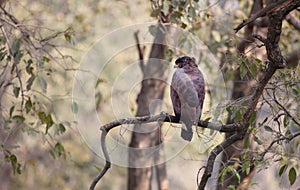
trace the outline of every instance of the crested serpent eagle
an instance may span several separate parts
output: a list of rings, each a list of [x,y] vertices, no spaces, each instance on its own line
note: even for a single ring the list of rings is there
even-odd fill
[[[191,141],[193,134],[192,125],[197,124],[200,119],[202,111],[205,94],[205,84],[203,76],[201,72],[198,68],[195,58],[186,56],[182,57],[179,57],[175,62],[177,68],[173,75],[171,85],[171,90],[170,92],[173,108],[175,115],[182,123],[181,137],[187,141]]]

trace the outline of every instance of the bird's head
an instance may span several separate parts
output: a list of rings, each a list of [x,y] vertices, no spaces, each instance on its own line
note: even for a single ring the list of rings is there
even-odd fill
[[[195,58],[186,56],[182,56],[184,57],[179,57],[175,62],[176,66],[174,67],[181,68],[182,68],[186,66],[197,67],[196,61]]]

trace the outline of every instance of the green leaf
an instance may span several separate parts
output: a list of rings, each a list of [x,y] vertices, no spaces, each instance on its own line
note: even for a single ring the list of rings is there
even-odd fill
[[[61,123],[57,125],[57,133],[59,134],[63,134],[66,130],[65,126]]]
[[[25,103],[25,109],[26,113],[29,113],[32,107],[32,103],[30,98],[28,98],[28,99]]]
[[[101,172],[102,170],[102,168],[97,166],[94,167],[99,171],[97,172]]]
[[[251,117],[250,120],[250,124],[251,126],[254,122],[256,118],[256,112],[254,112]]]
[[[246,67],[244,62],[241,62],[239,69],[240,71],[240,75],[241,79],[243,79],[247,73],[247,67]]]
[[[232,110],[231,106],[227,106],[226,109],[226,111],[230,114],[232,114]]]
[[[45,134],[47,134],[49,129],[53,126],[54,123],[51,115],[52,114],[48,114],[48,115],[44,112],[38,112],[38,116],[40,120],[42,123],[42,124],[46,124],[46,129]]]
[[[102,94],[99,92],[97,92],[95,96],[96,100],[96,109],[98,110],[100,106],[100,104],[102,100]]]
[[[20,51],[18,51],[14,56],[14,64],[19,64],[20,61],[23,56],[23,53]]]
[[[251,65],[250,63],[250,69],[249,67],[250,71],[250,72],[255,79],[258,73],[258,70],[257,65],[252,63]]]
[[[264,128],[267,132],[273,132],[273,129],[267,125],[265,125]]]
[[[33,75],[27,80],[26,84],[27,82],[26,89],[29,90],[30,90],[33,83],[35,79],[35,76]]]
[[[40,120],[43,124],[46,123],[46,118],[45,120],[46,116],[46,113],[44,112],[38,112],[38,116]]]
[[[259,64],[263,62],[258,58],[254,56],[253,57],[257,64],[258,63]]]
[[[21,115],[15,115],[11,118],[15,120],[16,120],[16,121],[21,123],[25,121],[25,118]]]
[[[283,176],[282,175],[286,170],[288,166],[289,165],[285,164],[281,166],[279,172],[279,176]]]
[[[15,39],[13,42],[11,49],[13,55],[15,55],[18,51],[19,53],[21,42],[21,40],[19,39]]]
[[[34,68],[30,65],[34,62],[30,59],[29,59],[26,64],[28,64],[26,66],[26,70],[27,74],[33,75],[33,70]]]
[[[239,174],[236,169],[231,166],[228,166],[226,167],[221,171],[220,176],[222,184],[224,183],[225,177],[227,174],[228,173],[230,172],[234,174],[238,180],[239,184],[240,182],[240,180],[241,178]]]
[[[42,57],[43,62],[50,62],[51,59],[45,56]]]
[[[196,12],[194,7],[190,6],[188,10],[189,14],[189,17],[190,15],[193,19],[196,15]]]
[[[292,88],[292,90],[293,94],[297,96],[299,94],[299,90],[295,88]]]
[[[13,90],[13,92],[16,98],[18,98],[20,90],[20,87],[14,87]]]
[[[76,114],[78,111],[78,107],[76,102],[72,102],[71,109],[72,107],[72,112]]]
[[[232,171],[235,175],[238,180],[238,183],[240,183],[240,180],[241,178],[239,174],[236,169],[233,169]]]
[[[54,150],[55,148],[55,151],[59,157],[64,156],[64,158],[66,158],[64,146],[59,142],[58,141],[55,145]]]
[[[288,178],[289,176],[290,185],[293,185],[295,183],[297,175],[296,171],[294,167],[292,167],[289,171]]]
[[[15,106],[14,105],[10,108],[9,113],[11,119],[12,115],[12,114],[14,110]]]
[[[247,162],[243,163],[242,167],[242,171],[247,173],[245,174],[248,175],[249,175],[251,169],[250,166],[251,165],[250,161],[245,161]]]
[[[71,37],[70,33],[64,33],[64,36],[67,42],[71,43]]]
[[[285,115],[283,121],[285,129],[289,124],[289,119],[287,115]]]
[[[268,119],[268,117],[266,117],[263,122],[259,123],[259,126],[262,126]]]
[[[173,24],[174,23],[178,23],[179,19],[182,15],[180,12],[176,11],[170,16],[170,19]]]
[[[46,93],[47,89],[47,84],[46,80],[42,77],[39,77],[39,83],[42,88],[44,93]]]
[[[45,134],[48,134],[49,129],[51,128],[54,123],[52,120],[52,118],[50,114],[49,114],[47,118],[47,122]]]
[[[264,143],[256,136],[254,136],[254,140],[258,145],[262,145]]]
[[[10,162],[13,169],[13,173],[16,174],[16,173],[21,174],[21,165],[18,161],[17,157],[13,154],[10,153],[10,152],[6,152],[9,154],[5,156],[5,160],[8,162]]]
[[[248,136],[244,139],[244,148],[249,148],[250,146],[250,140]]]

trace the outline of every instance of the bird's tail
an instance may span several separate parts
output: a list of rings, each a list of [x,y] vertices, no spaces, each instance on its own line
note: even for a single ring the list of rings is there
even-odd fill
[[[183,124],[181,131],[181,136],[184,140],[189,141],[191,141],[193,136],[192,125],[193,124]]]

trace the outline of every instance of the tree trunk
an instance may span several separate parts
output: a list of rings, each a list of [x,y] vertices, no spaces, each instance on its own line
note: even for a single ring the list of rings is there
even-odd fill
[[[157,160],[163,156],[161,140],[161,132],[159,123],[151,123],[147,124],[137,125],[134,128],[134,132],[131,139],[130,146],[135,149],[130,149],[129,154],[128,182],[127,187],[128,190],[151,190],[151,182],[154,166],[156,169],[156,174],[158,179],[159,189],[168,189],[168,182],[166,174],[166,168],[164,163],[158,165],[154,165]],[[161,111],[159,101],[163,99],[167,76],[167,66],[162,64],[165,57],[166,46],[164,44],[167,32],[164,32],[163,26],[159,25],[155,37],[149,57],[149,59],[146,65],[142,67],[144,78],[141,89],[137,99],[138,107],[136,116],[143,116],[156,113]],[[155,145],[160,147],[150,152],[148,148],[154,147]]]

